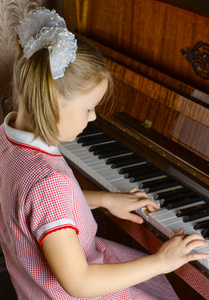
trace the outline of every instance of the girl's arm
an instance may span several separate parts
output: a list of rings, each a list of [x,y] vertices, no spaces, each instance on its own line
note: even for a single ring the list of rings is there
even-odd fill
[[[205,246],[207,244],[202,237],[196,234],[185,237],[182,235],[183,229],[170,240],[164,244],[156,254],[141,258],[128,262],[113,264],[94,264],[88,265],[77,235],[73,229],[64,229],[53,232],[45,237],[42,246],[43,251],[48,262],[54,274],[61,285],[71,296],[85,298],[90,297],[94,297],[114,292],[134,285],[147,280],[159,274],[170,272],[191,260],[203,259],[209,256],[208,254],[191,254],[190,252],[197,247]]]
[[[125,193],[113,193],[102,191],[91,191],[87,190],[83,191],[85,197],[91,209],[99,207],[103,207],[107,209],[114,215],[122,219],[130,220],[130,221],[141,224],[144,220],[139,216],[130,212],[132,212],[146,206],[150,212],[152,212],[159,207],[154,201],[150,200],[148,196],[144,192],[140,192],[136,187]]]

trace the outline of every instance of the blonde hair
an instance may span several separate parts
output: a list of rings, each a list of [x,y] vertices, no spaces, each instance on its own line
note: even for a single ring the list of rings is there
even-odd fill
[[[29,118],[31,130],[35,135],[35,137],[40,137],[43,141],[49,145],[57,145],[59,134],[58,127],[60,119],[59,112],[59,105],[57,93],[65,97],[73,100],[73,96],[79,93],[85,93],[99,84],[102,80],[107,79],[108,81],[108,88],[104,97],[105,99],[111,96],[113,89],[113,80],[101,55],[95,47],[86,40],[78,36],[76,36],[78,48],[76,55],[76,59],[74,63],[70,63],[66,69],[63,77],[55,80],[52,77],[50,65],[50,59],[48,49],[42,49],[33,54],[29,59],[25,58],[21,47],[19,47],[19,54],[16,59],[14,66],[13,79],[13,99],[17,99],[19,94],[21,97],[23,102],[23,106]]]

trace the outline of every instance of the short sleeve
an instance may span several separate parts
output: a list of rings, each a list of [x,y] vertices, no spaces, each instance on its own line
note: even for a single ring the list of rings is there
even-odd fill
[[[78,230],[75,223],[72,209],[73,197],[72,185],[71,184],[70,179],[61,174],[57,173],[53,173],[43,178],[38,182],[35,185],[30,191],[28,195],[25,207],[31,232],[41,246],[44,239],[47,235],[54,231],[66,228],[72,228],[78,232]]]

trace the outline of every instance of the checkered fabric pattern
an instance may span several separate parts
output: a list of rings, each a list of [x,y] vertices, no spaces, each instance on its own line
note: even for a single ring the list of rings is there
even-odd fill
[[[19,299],[24,300],[30,299],[35,300],[56,299],[63,300],[75,299],[65,292],[51,271],[41,249],[41,244],[46,235],[56,230],[66,228],[73,228],[77,233],[88,263],[113,263],[121,261],[121,258],[135,258],[141,254],[130,255],[129,249],[95,237],[97,227],[87,203],[73,174],[60,153],[55,149],[47,149],[46,145],[42,146],[42,142],[34,144],[32,137],[30,143],[19,130],[15,130],[8,126],[9,116],[0,128],[0,166],[1,170],[0,179],[0,240],[3,249],[8,270]],[[122,290],[106,296],[87,298],[92,300],[113,299],[121,300],[136,299],[155,299],[155,296],[149,295],[152,284],[146,289],[140,287]],[[175,295],[169,285],[161,279],[161,288],[165,287],[166,293],[172,296],[165,299],[175,299]],[[156,299],[161,299],[158,295]]]

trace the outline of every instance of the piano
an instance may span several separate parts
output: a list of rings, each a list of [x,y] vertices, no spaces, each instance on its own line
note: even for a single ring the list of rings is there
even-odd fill
[[[171,0],[147,0],[127,1],[123,0],[85,1],[64,1],[64,16],[69,29],[93,42],[103,55],[113,75],[115,82],[114,99],[97,107],[97,120],[88,126],[75,142],[59,144],[60,150],[73,170],[83,188],[94,188],[117,192],[126,192],[134,186],[148,193],[151,198],[162,206],[157,212],[149,213],[144,208],[136,212],[144,218],[144,226],[117,219],[105,212],[105,214],[148,251],[153,254],[166,239],[170,238],[183,226],[186,234],[197,232],[203,235],[208,243],[207,247],[196,249],[197,252],[209,251],[209,84],[209,6],[207,1]],[[188,263],[175,271],[175,276],[180,279],[183,285],[176,286],[180,299],[209,299],[209,259]],[[188,286],[190,294],[181,291]]]

